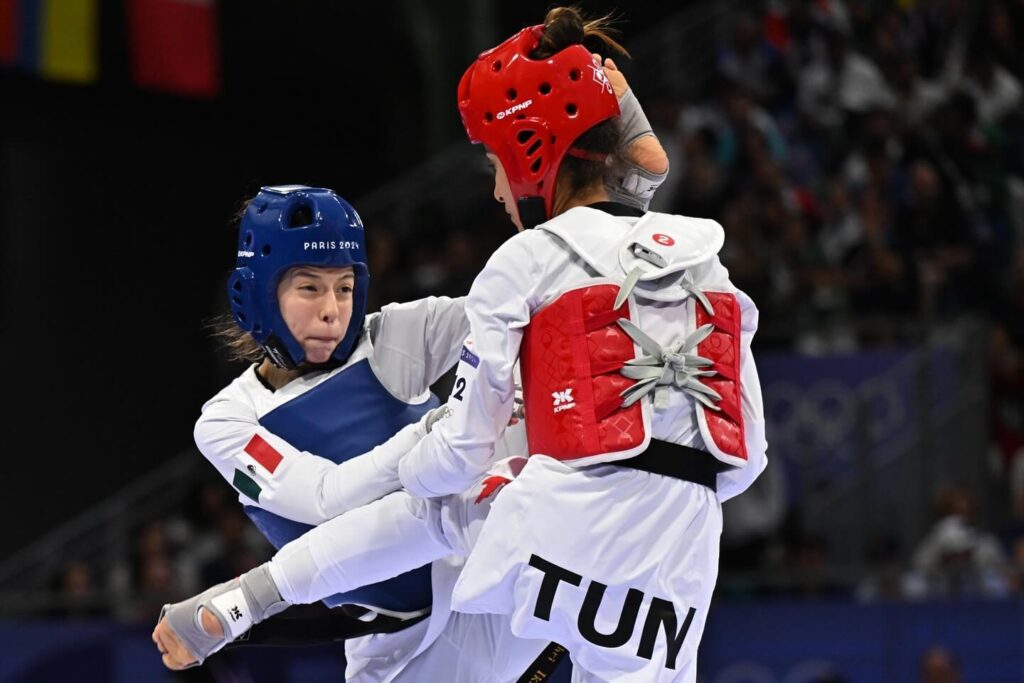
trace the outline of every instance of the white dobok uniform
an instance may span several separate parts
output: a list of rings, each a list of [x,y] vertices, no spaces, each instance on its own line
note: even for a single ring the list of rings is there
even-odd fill
[[[284,598],[296,604],[378,580],[451,552],[468,556],[451,598],[453,610],[508,618],[515,637],[555,641],[570,649],[576,680],[694,681],[697,650],[717,576],[722,502],[746,490],[766,465],[763,408],[750,343],[758,323],[754,303],[733,285],[716,255],[725,237],[717,222],[660,214],[622,217],[591,207],[576,207],[535,229],[517,234],[497,250],[474,283],[465,306],[471,330],[448,404],[452,412],[398,464],[406,490],[329,521],[282,549],[271,563],[271,573]],[[494,496],[452,495],[475,487],[495,461],[495,445],[514,409],[514,373],[527,327],[541,319],[544,310],[591,286],[598,292],[629,290],[620,309],[647,339],[627,347],[647,388],[632,406],[603,417],[592,433],[571,428],[577,412],[593,411],[599,391],[579,381],[546,397],[530,391],[549,373],[574,372],[542,356],[547,338],[535,337],[530,367],[523,366],[528,431],[543,419],[553,431],[529,439],[530,458],[517,477]],[[653,440],[692,448],[659,453],[660,459],[685,458],[716,463],[710,486],[614,462],[643,454]],[[588,336],[565,342],[577,352],[600,354],[600,344]],[[575,440],[589,444],[579,453],[561,447]]]
[[[457,361],[460,344],[468,331],[461,298],[431,297],[407,303],[389,305],[365,319],[363,335],[345,364],[335,369],[302,375],[276,391],[264,384],[253,365],[205,404],[194,431],[197,446],[220,474],[239,491],[239,500],[268,537],[288,520],[313,526],[400,489],[396,463],[426,432],[419,415],[433,405],[428,388]],[[349,639],[345,644],[347,664],[346,681],[379,682],[398,672],[422,645],[429,630],[434,638],[448,620],[447,603],[462,559],[440,559],[429,568],[378,587],[375,591],[338,598],[330,604],[359,604],[376,612],[403,617],[417,616],[431,606],[431,591],[437,604],[430,618],[396,632]],[[297,443],[317,444],[315,453],[298,448]],[[274,515],[270,528],[263,522]]]

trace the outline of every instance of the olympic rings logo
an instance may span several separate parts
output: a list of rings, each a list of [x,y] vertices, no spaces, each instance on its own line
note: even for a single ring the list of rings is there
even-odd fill
[[[874,377],[855,387],[837,379],[820,379],[806,386],[782,380],[765,385],[763,392],[769,443],[791,460],[808,463],[826,456],[848,460],[856,450],[846,447],[857,435],[859,420],[864,419],[868,438],[876,442],[892,436],[907,425],[909,395],[900,385],[898,377]]]

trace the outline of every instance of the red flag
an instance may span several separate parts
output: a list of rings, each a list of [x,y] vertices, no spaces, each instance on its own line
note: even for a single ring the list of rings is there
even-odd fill
[[[257,434],[255,433],[243,450],[261,465],[265,469],[272,475],[283,458],[279,452]]]
[[[18,0],[0,0],[0,64],[14,64],[18,54],[18,23],[20,19],[18,10]]]
[[[178,94],[199,97],[215,97],[221,93],[221,55],[216,0],[128,0],[127,12],[132,60],[132,77],[136,86]]]

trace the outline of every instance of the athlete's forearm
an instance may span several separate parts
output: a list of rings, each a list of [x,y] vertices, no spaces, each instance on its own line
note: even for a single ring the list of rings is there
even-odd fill
[[[365,454],[358,456],[335,467],[325,478],[320,492],[321,507],[328,519],[376,500],[401,488],[399,477],[399,462],[425,437],[427,414],[419,422],[408,425],[382,444]]]
[[[657,189],[665,180],[669,171],[668,156],[655,135],[634,93],[629,89],[619,100],[621,112],[618,125],[622,142],[605,175],[604,185],[610,199],[646,210]]]
[[[197,426],[196,440],[201,450],[226,480],[242,493],[252,504],[287,519],[311,525],[319,524],[348,510],[366,504],[400,488],[397,462],[425,435],[425,427],[420,423],[408,425],[383,444],[366,453],[358,455],[339,464],[325,458],[298,449],[260,425],[237,420],[208,417]]]
[[[487,438],[470,442],[473,435],[451,434],[455,430],[438,428],[434,430],[403,458],[399,466],[399,475],[403,486],[412,494],[424,498],[443,496],[463,491],[479,480],[493,463],[495,441]]]

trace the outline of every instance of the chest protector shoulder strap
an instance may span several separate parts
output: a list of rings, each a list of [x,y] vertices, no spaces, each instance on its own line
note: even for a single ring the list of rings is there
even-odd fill
[[[721,226],[714,221],[650,213],[631,227],[602,212],[586,210],[537,226],[557,236],[601,276],[557,295],[534,314],[522,343],[522,363],[527,432],[530,454],[543,454],[579,465],[629,458],[645,450],[651,437],[651,412],[673,386],[695,398],[699,427],[709,452],[728,465],[738,466],[746,463],[740,389],[740,311],[734,288],[715,258],[725,238]],[[638,327],[638,307],[643,300],[679,303],[680,332],[673,342],[663,347]],[[609,249],[608,228],[614,229],[619,244]],[[617,225],[578,225],[581,219],[597,224],[613,220]]]

